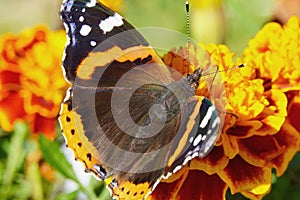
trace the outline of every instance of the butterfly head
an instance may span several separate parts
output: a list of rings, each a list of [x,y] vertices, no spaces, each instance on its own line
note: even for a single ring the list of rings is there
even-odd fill
[[[199,87],[199,82],[202,76],[202,73],[204,71],[199,68],[197,69],[191,74],[187,74],[186,79],[193,89],[197,89],[198,85]]]

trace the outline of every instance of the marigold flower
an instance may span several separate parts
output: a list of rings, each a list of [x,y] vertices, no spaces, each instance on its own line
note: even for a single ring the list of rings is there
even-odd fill
[[[218,107],[225,102],[224,110],[225,116],[224,126],[214,149],[205,157],[201,159],[194,159],[186,166],[166,180],[162,180],[149,198],[154,199],[164,199],[166,194],[177,199],[224,199],[226,191],[229,187],[232,194],[239,192],[250,199],[260,199],[271,190],[272,169],[276,169],[276,175],[281,176],[287,168],[288,164],[299,149],[300,141],[299,127],[296,116],[300,111],[300,94],[299,89],[300,67],[298,51],[300,47],[299,39],[294,38],[300,36],[299,20],[293,17],[285,27],[281,27],[277,24],[271,23],[265,26],[250,43],[242,58],[238,58],[236,63],[233,59],[234,54],[224,45],[202,45],[210,55],[220,70],[228,71],[219,73],[223,84],[214,84],[212,92],[214,104]],[[171,62],[170,56],[174,52],[167,54],[168,65],[176,69],[180,68],[177,55],[176,62]],[[236,70],[227,70],[242,63],[246,63],[247,67]],[[196,94],[208,96],[207,90],[198,89]],[[222,89],[221,85],[226,85]]]
[[[284,27],[283,27],[276,23],[270,23],[264,26],[261,31],[257,34],[255,38],[249,41],[249,47],[244,52],[244,61],[256,70],[255,73],[256,78],[260,78],[266,81],[271,80],[273,88],[279,88],[285,91],[300,89],[300,58],[299,54],[300,38],[299,30],[300,26],[300,22],[298,18],[292,17]]]
[[[18,120],[27,121],[30,125],[30,130],[34,133],[42,133],[51,138],[55,136],[55,128],[57,121],[56,117],[59,111],[60,104],[67,86],[61,72],[61,59],[65,41],[65,35],[64,31],[51,32],[46,26],[38,26],[27,30],[18,35],[9,33],[5,34],[0,37],[0,99],[0,125],[3,130],[8,131],[12,131],[14,123]]]

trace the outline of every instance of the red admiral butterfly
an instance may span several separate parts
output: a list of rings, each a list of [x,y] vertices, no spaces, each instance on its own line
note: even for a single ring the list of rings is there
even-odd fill
[[[143,199],[152,191],[162,178],[167,178],[179,170],[193,158],[206,156],[214,145],[220,123],[220,119],[215,108],[207,98],[195,95],[195,90],[198,86],[202,73],[200,68],[176,81],[171,72],[139,32],[121,16],[95,0],[67,0],[62,3],[61,14],[67,33],[68,41],[65,48],[65,54],[63,60],[63,68],[66,80],[72,84],[62,105],[59,120],[68,147],[72,149],[77,159],[85,165],[87,172],[91,172],[106,183],[115,199]]]

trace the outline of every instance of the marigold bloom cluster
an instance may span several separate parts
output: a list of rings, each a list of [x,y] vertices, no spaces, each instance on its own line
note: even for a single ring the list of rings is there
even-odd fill
[[[15,121],[20,120],[28,122],[32,133],[42,133],[51,138],[55,137],[56,131],[57,117],[59,110],[67,85],[63,77],[61,67],[61,59],[65,42],[66,40],[64,31],[53,32],[44,26],[39,26],[26,30],[17,36],[11,33],[4,34],[0,38],[0,125],[3,130],[8,131],[12,131]]]
[[[249,43],[242,56],[235,61],[233,60],[234,54],[224,45],[202,45],[220,70],[227,70],[227,71],[220,73],[220,80],[216,79],[212,92],[214,102],[216,106],[225,108],[224,113],[226,114],[223,127],[215,148],[205,158],[192,160],[189,165],[185,167],[167,180],[162,180],[149,199],[164,199],[167,195],[179,199],[225,199],[225,193],[229,187],[232,194],[239,192],[251,199],[260,199],[270,191],[272,178],[272,169],[276,170],[276,176],[281,176],[285,171],[289,163],[300,147],[300,126],[297,122],[300,111],[300,57],[299,53],[300,45],[300,20],[293,16],[286,25],[282,26],[276,23],[268,23]],[[173,52],[169,52],[164,59],[168,65],[186,74],[186,70],[181,68],[183,61]],[[207,96],[212,95],[208,93],[208,89],[198,88],[197,94]],[[239,69],[228,70],[242,63],[247,63],[246,67]],[[182,55],[182,48],[177,53]]]

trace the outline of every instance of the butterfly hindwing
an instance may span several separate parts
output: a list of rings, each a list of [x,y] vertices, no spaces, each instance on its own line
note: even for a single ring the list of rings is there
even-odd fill
[[[184,124],[186,128],[184,130],[183,137],[184,141],[180,141],[179,145],[180,144],[169,161],[170,163],[167,169],[167,172],[174,174],[190,161],[192,159],[196,157],[202,158],[208,154],[213,147],[218,135],[219,128],[220,124],[220,119],[217,110],[207,98],[199,96],[192,96],[187,102],[185,108],[186,111],[182,111],[187,116],[184,121],[181,121],[181,124]]]

